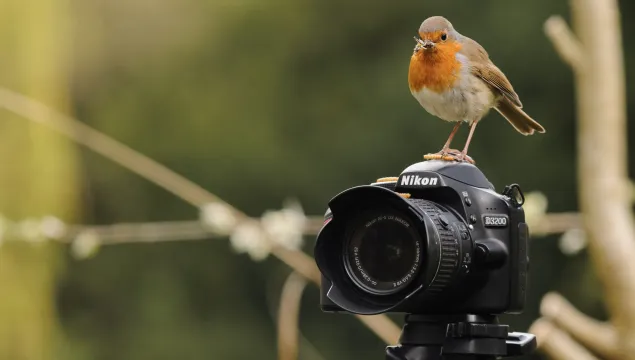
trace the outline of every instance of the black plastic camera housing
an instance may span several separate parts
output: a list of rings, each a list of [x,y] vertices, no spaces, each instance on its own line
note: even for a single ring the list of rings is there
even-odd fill
[[[500,195],[479,169],[471,164],[440,161],[425,161],[408,166],[395,181],[384,181],[345,190],[331,200],[325,218],[325,224],[318,235],[315,247],[315,258],[322,275],[320,303],[323,311],[352,313],[369,315],[389,312],[417,314],[487,314],[520,313],[524,309],[529,260],[528,253],[528,231],[522,207],[524,199],[518,185],[507,186]]]

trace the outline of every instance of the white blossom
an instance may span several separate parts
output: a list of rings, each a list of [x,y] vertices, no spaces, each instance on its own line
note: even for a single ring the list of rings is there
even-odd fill
[[[95,231],[91,230],[85,230],[77,235],[71,245],[71,250],[74,256],[78,259],[85,259],[94,256],[97,252],[99,248],[100,244],[100,240],[98,235]]]
[[[560,237],[559,242],[559,247],[562,252],[566,255],[572,256],[577,254],[587,246],[587,241],[585,232],[581,229],[575,229],[575,228],[567,231]]]
[[[303,232],[306,221],[306,217],[300,205],[297,201],[288,201],[284,208],[278,211],[268,211],[262,216],[261,221],[262,226],[270,240],[274,243],[292,250],[297,250],[303,245]]]
[[[546,214],[548,205],[548,200],[546,196],[541,192],[536,191],[528,193],[525,197],[525,202],[523,206],[523,211],[524,209],[526,223],[531,227],[533,225],[539,223]]]
[[[220,234],[230,234],[236,225],[237,220],[231,209],[226,205],[219,203],[210,203],[200,207],[200,218],[203,224],[208,227],[214,232]]]
[[[64,235],[66,231],[66,225],[59,219],[53,216],[46,216],[41,219],[40,226],[40,231],[42,235],[48,238],[53,239],[61,239]]]
[[[303,234],[306,218],[304,213],[299,203],[295,201],[289,201],[284,208],[278,211],[268,211],[261,217],[261,223],[267,235],[272,242],[278,245],[294,250],[299,249],[303,243]]]
[[[40,222],[34,218],[27,218],[27,219],[20,221],[17,226],[17,236],[29,242],[35,243],[39,243],[46,239],[42,235],[40,228]]]
[[[255,261],[260,261],[266,259],[271,250],[271,244],[267,239],[259,223],[251,221],[246,221],[237,225],[230,236],[230,242],[235,251],[242,253],[246,252]]]

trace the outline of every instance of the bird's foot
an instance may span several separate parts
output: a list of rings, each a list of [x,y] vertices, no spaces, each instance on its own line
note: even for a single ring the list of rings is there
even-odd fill
[[[463,155],[462,152],[456,149],[449,149],[446,151],[440,151],[436,153],[424,155],[424,160],[437,160],[448,161],[467,162],[471,164],[475,164],[475,161],[467,154]]]
[[[475,164],[475,162],[469,155],[460,153],[456,157],[456,161],[469,163],[473,165]]]
[[[450,156],[448,151],[442,149],[442,150],[436,153],[432,153],[424,155],[424,160],[438,160],[449,161],[453,161],[454,157]]]
[[[428,154],[424,155],[424,160],[436,160],[451,161],[455,160],[454,156],[449,155],[447,154],[436,153],[432,154]]]

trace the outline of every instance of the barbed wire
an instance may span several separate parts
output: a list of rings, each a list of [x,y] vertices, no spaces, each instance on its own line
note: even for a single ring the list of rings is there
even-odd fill
[[[79,259],[93,255],[102,246],[133,243],[150,243],[203,240],[215,238],[229,238],[235,251],[249,253],[255,260],[263,260],[269,252],[263,254],[262,245],[255,244],[264,237],[275,236],[277,244],[292,250],[302,247],[302,237],[317,235],[323,223],[322,217],[306,217],[297,209],[285,209],[268,212],[260,218],[248,218],[242,223],[236,223],[229,227],[219,226],[218,218],[211,222],[209,218],[210,214],[204,211],[200,219],[195,220],[128,223],[118,223],[110,225],[87,225],[67,224],[58,218],[50,215],[39,218],[28,218],[17,222],[0,215],[0,246],[3,242],[12,241],[27,242],[37,244],[48,240],[71,245],[74,253]],[[245,232],[245,226],[260,233],[254,235]],[[243,238],[248,236],[251,240]]]
[[[132,243],[152,243],[203,240],[217,238],[228,238],[236,251],[250,254],[254,260],[263,260],[269,252],[258,243],[264,236],[277,236],[279,244],[290,249],[297,249],[301,247],[303,237],[317,235],[323,224],[323,218],[316,216],[305,216],[297,206],[276,211],[269,211],[260,218],[247,218],[248,231],[221,212],[220,208],[212,210],[215,206],[203,207],[200,218],[195,220],[128,223],[119,223],[108,225],[87,225],[67,224],[52,215],[16,221],[0,216],[0,245],[6,241],[22,241],[34,243],[40,243],[44,241],[54,241],[71,245],[73,254],[80,259],[94,255],[100,247],[113,245]],[[536,206],[533,194],[528,194],[526,206],[532,238],[556,234],[563,234],[561,240],[563,252],[570,254],[577,253],[585,247],[580,219],[578,213],[543,213],[532,211]],[[289,231],[288,227],[296,227]]]

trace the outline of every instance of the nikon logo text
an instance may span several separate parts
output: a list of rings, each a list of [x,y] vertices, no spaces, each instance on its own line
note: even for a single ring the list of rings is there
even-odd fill
[[[437,185],[438,179],[437,177],[422,177],[418,175],[407,175],[402,177],[401,181],[401,185],[420,186],[433,186]]]

